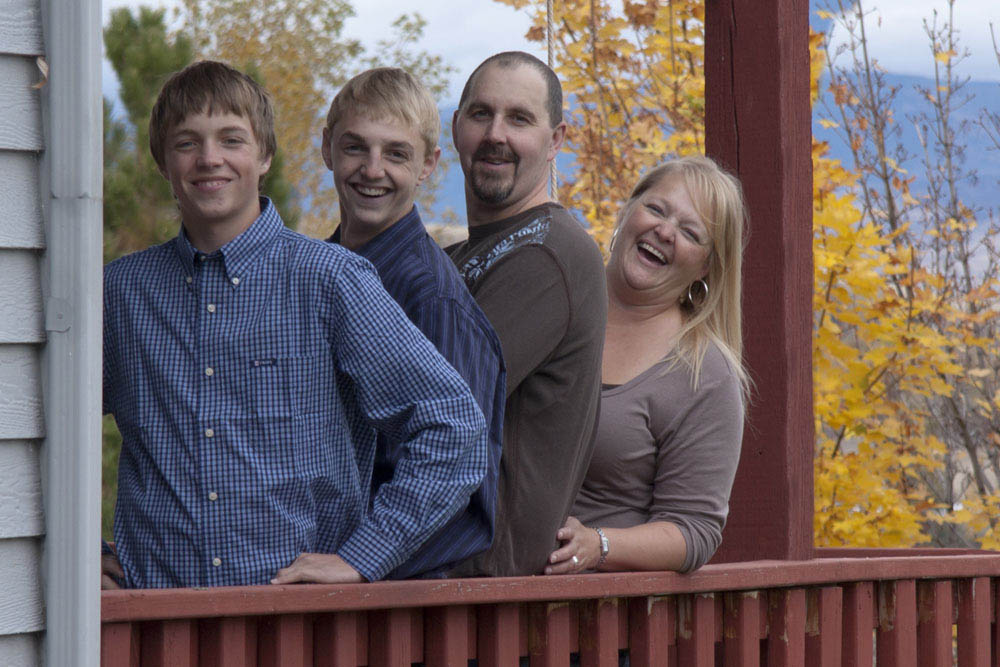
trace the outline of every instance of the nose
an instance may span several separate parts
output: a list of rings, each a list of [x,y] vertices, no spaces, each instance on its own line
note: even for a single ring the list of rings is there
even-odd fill
[[[672,215],[662,219],[655,229],[655,232],[658,238],[664,242],[673,243],[677,232],[677,221]]]
[[[198,166],[203,167],[213,167],[222,164],[222,159],[220,150],[216,143],[212,141],[206,141],[201,144],[201,149],[198,155]]]
[[[506,136],[503,130],[503,118],[498,114],[494,116],[485,129],[485,136],[484,138],[492,143],[505,143]]]
[[[385,172],[382,162],[381,155],[371,151],[362,166],[362,174],[366,179],[375,180],[382,178]]]

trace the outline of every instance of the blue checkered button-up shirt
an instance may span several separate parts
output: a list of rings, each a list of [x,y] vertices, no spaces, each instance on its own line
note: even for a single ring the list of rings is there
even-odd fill
[[[390,575],[390,579],[418,576],[440,576],[451,567],[488,548],[493,540],[501,449],[506,382],[500,342],[489,321],[469,292],[452,261],[427,233],[415,205],[408,214],[355,251],[374,265],[385,288],[412,321],[467,382],[486,419],[489,435],[489,468],[483,483],[472,496],[467,506]],[[396,463],[404,453],[399,446],[383,437],[379,439],[373,483],[375,489],[392,478]],[[330,240],[340,242],[339,228]]]
[[[487,467],[487,436],[483,417],[466,385],[384,291],[370,263],[340,248],[287,230],[270,202],[262,200],[262,214],[247,231],[211,255],[198,254],[182,233],[172,241],[110,263],[105,270],[104,333],[104,407],[115,416],[123,437],[115,527],[116,549],[130,587],[149,587],[263,584],[302,552],[337,553],[369,580],[382,579],[460,509],[482,481]],[[369,489],[377,431],[406,447],[392,482],[383,486],[369,507]]]

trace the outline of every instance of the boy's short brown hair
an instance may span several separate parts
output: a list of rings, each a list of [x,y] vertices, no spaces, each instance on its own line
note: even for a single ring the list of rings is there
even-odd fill
[[[360,114],[372,120],[394,119],[417,129],[425,145],[425,156],[432,154],[437,146],[440,130],[440,119],[436,103],[428,90],[413,75],[399,68],[381,67],[368,70],[352,78],[337,94],[333,100],[327,116],[327,127],[331,132],[336,122],[348,112]]]
[[[171,129],[190,115],[206,112],[210,115],[216,113],[231,113],[244,117],[249,121],[260,150],[262,159],[272,158],[276,150],[273,109],[269,94],[249,76],[221,62],[205,60],[194,63],[171,75],[162,88],[152,109],[149,125],[149,140],[152,156],[161,170],[165,170],[165,142]]]

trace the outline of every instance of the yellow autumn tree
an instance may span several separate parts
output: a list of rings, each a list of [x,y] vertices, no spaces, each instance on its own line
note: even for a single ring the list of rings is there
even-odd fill
[[[839,52],[833,55],[827,39],[821,55],[825,55],[830,95],[821,123],[837,129],[851,153],[853,182],[848,187],[860,226],[871,226],[891,267],[877,297],[884,311],[876,317],[899,331],[871,341],[864,336],[878,330],[864,321],[870,311],[863,289],[845,285],[851,300],[842,313],[833,313],[833,325],[845,328],[834,336],[866,356],[883,347],[891,354],[881,366],[864,361],[855,372],[877,371],[882,388],[874,388],[888,410],[879,423],[893,427],[902,439],[888,439],[897,449],[895,466],[882,459],[892,448],[874,449],[871,434],[860,438],[851,455],[862,465],[848,466],[837,443],[851,434],[850,424],[842,424],[835,445],[817,444],[817,539],[822,543],[857,543],[866,519],[888,509],[883,496],[867,503],[844,499],[843,490],[875,469],[880,476],[901,472],[893,488],[907,494],[911,522],[919,520],[921,530],[898,542],[886,535],[870,534],[872,544],[927,542],[943,546],[997,546],[993,528],[998,516],[997,483],[1000,478],[997,396],[998,255],[989,242],[996,229],[977,233],[976,213],[963,204],[958,194],[961,184],[975,176],[961,165],[962,138],[969,130],[954,118],[964,84],[952,67],[962,55],[952,24],[953,1],[943,21],[936,12],[925,24],[929,61],[935,65],[935,84],[922,90],[927,107],[909,118],[920,134],[924,154],[918,159],[905,153],[894,113],[898,85],[889,85],[884,71],[870,58],[865,26],[872,18],[863,2],[835,2],[819,13],[841,32]],[[835,291],[824,302],[817,297],[818,317],[836,308],[835,289],[839,282],[858,279],[853,270],[837,274],[837,256],[822,258],[833,246],[817,247],[818,280],[825,261],[830,270],[827,282]],[[831,338],[820,326],[817,330],[816,364],[835,363],[838,354],[823,357]],[[816,211],[817,242],[825,227],[839,237],[845,233]],[[927,191],[915,196],[910,189],[915,168],[922,169]],[[859,404],[860,428],[871,429],[869,407]],[[835,376],[817,367],[817,385]],[[846,247],[857,254],[863,246],[850,239]],[[817,401],[817,421],[830,428]]]
[[[572,101],[567,110],[568,149],[575,157],[574,174],[559,185],[560,202],[582,214],[602,248],[609,238],[618,208],[642,173],[670,154],[685,154],[704,151],[704,76],[703,69],[704,5],[700,2],[661,2],[654,0],[621,3],[604,0],[564,0],[553,4],[554,52],[565,98]],[[544,0],[497,0],[505,4],[530,12],[535,22],[527,38],[537,41],[545,41],[546,10]]]

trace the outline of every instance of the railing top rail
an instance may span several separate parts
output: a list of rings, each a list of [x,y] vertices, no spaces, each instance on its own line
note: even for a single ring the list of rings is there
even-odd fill
[[[841,582],[904,579],[933,579],[1000,576],[1000,554],[869,558],[827,558],[804,561],[761,561],[709,565],[689,575],[666,572],[638,572],[556,576],[406,581],[363,584],[225,587],[206,589],[173,589],[106,591],[102,593],[102,622],[326,612],[371,609],[518,602],[570,600],[596,598],[701,593],[817,585]]]

